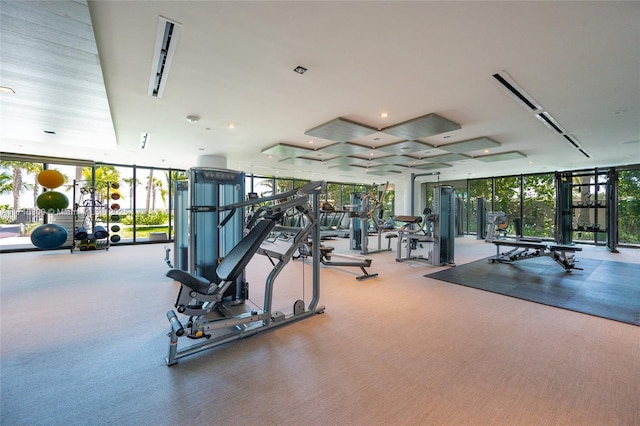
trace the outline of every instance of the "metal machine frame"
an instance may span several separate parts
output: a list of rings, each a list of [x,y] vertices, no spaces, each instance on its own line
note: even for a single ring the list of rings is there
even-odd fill
[[[167,365],[176,364],[179,359],[211,348],[324,312],[325,307],[318,304],[320,295],[320,232],[318,218],[320,193],[326,191],[326,184],[322,182],[312,182],[298,189],[268,197],[250,199],[246,201],[220,206],[199,206],[224,217],[218,224],[222,228],[231,221],[238,210],[243,218],[243,207],[272,203],[258,208],[246,225],[249,232],[228,254],[218,265],[215,271],[221,282],[209,280],[181,270],[171,270],[167,275],[181,282],[181,288],[175,306],[179,312],[189,316],[180,320],[174,310],[167,311],[167,317],[171,325],[169,351],[166,359]],[[284,267],[310,236],[312,243],[312,295],[308,308],[303,300],[296,300],[293,304],[293,313],[287,314],[272,310],[273,293],[275,280]],[[236,313],[238,306],[229,306],[222,294],[255,254],[266,255],[274,266],[266,279],[263,309]],[[283,251],[276,251],[270,246],[260,245],[271,231],[278,232],[279,225],[265,221],[275,222],[289,209],[294,209],[305,217],[304,226],[296,230],[295,236],[287,241]],[[198,342],[179,348],[180,337],[187,337]]]

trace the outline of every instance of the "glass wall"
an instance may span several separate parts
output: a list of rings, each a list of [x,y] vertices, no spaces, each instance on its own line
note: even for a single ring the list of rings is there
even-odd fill
[[[521,213],[522,223],[522,236],[527,237],[550,238],[554,238],[554,221],[555,199],[554,174],[549,172],[549,174],[529,175],[523,177],[522,209]]]
[[[171,240],[173,236],[172,186],[174,181],[187,179],[185,171],[145,167],[94,163],[84,161],[9,155],[4,155],[0,165],[0,251],[35,249],[30,239],[32,231],[42,224],[57,223],[71,230],[70,217],[74,214],[73,205],[77,204],[78,221],[90,218],[98,225],[108,225],[110,234],[118,236],[120,243],[127,243]],[[553,173],[478,179],[440,183],[454,186],[458,195],[466,199],[466,216],[463,225],[465,233],[476,234],[477,197],[485,197],[488,202],[487,209],[504,211],[512,219],[522,217],[522,236],[552,239],[554,235],[555,190]],[[600,170],[583,172],[574,172],[572,203],[574,207],[574,240],[578,242],[606,243],[606,209],[608,174]],[[620,244],[640,244],[640,167],[619,169],[618,199]],[[59,171],[63,177],[63,184],[53,190],[62,194],[68,199],[68,206],[53,214],[38,207],[37,199],[46,189],[38,182],[37,175],[44,169]],[[284,192],[304,185],[308,180],[257,176],[246,176],[246,190],[262,197]],[[328,182],[326,200],[337,210],[344,210],[352,201],[352,194],[368,194],[385,188],[349,183]],[[391,184],[384,199],[384,221],[395,214],[395,191]],[[579,229],[581,223],[590,224],[590,228]],[[595,224],[602,228],[601,232],[594,230]],[[427,200],[431,199],[430,190],[427,190]],[[427,184],[429,189],[437,184]],[[515,234],[513,226],[509,233]]]
[[[640,168],[633,170],[623,170],[619,172],[618,199],[619,200],[618,209],[619,242],[622,244],[640,244]]]
[[[92,229],[97,226],[103,226],[108,233],[111,244],[118,243],[149,241],[166,241],[172,239],[171,183],[174,178],[185,178],[184,172],[176,170],[104,164],[95,165],[89,162],[31,157],[25,157],[26,161],[22,161],[18,155],[15,160],[11,158],[0,163],[0,250],[5,251],[36,249],[31,240],[32,233],[40,224],[55,223],[65,228],[69,239],[60,247],[71,248],[74,232],[80,228]],[[53,213],[39,208],[37,200],[42,193],[49,190],[61,193],[68,201],[68,206]],[[45,169],[59,171],[62,175],[65,183],[54,189],[46,189],[37,180],[38,174]]]

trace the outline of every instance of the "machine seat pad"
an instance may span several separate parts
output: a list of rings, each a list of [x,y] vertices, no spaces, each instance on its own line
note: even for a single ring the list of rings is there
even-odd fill
[[[402,222],[407,224],[414,223],[419,223],[423,220],[421,216],[395,216],[394,219],[397,222]]]
[[[211,284],[206,278],[194,275],[188,272],[178,269],[170,269],[166,274],[166,276],[180,282],[181,283],[201,294],[207,294],[209,288]]]
[[[582,248],[574,246],[562,245],[551,245],[550,247],[549,245],[549,250],[556,251],[556,250],[572,252],[578,251],[582,251]]]
[[[423,235],[409,235],[409,238],[414,241],[421,242],[435,242],[434,238],[429,236]]]
[[[234,281],[244,269],[273,229],[280,216],[267,216],[258,222],[250,231],[224,258],[217,267],[216,272],[217,276],[223,281]]]

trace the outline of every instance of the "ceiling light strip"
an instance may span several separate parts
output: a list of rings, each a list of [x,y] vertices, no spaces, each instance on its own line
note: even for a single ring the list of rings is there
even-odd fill
[[[181,24],[170,20],[159,15],[156,38],[151,66],[151,72],[148,91],[148,95],[160,98],[163,94],[179,37],[181,32]]]
[[[565,134],[565,135],[562,136],[568,141],[576,148],[580,149],[580,147],[577,143],[577,142],[572,139],[572,138]]]
[[[584,150],[576,139],[566,133],[567,132],[548,112],[544,111],[543,107],[539,104],[505,72],[503,71],[492,75],[500,83],[500,87],[503,89],[520,104],[524,106],[525,108],[536,112],[535,117],[550,129],[564,138],[588,158],[592,157]]]
[[[543,113],[537,114],[536,117],[537,118],[545,124],[546,126],[555,131],[561,135],[564,135],[565,131],[548,113],[544,112]]]
[[[542,110],[542,107],[523,89],[505,72],[503,71],[492,75],[500,83],[501,87],[507,91],[515,100],[528,110],[536,112]]]

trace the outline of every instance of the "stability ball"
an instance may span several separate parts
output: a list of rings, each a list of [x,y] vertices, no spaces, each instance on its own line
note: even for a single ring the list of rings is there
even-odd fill
[[[68,235],[65,228],[57,224],[44,224],[39,226],[31,232],[30,238],[33,245],[41,249],[53,249],[61,247],[66,242]]]
[[[37,207],[49,213],[56,213],[67,208],[69,205],[69,201],[66,195],[62,193],[54,191],[46,191],[39,195],[36,201]]]
[[[64,184],[64,177],[59,171],[53,170],[44,170],[38,174],[37,179],[40,184],[44,187],[50,189],[54,189]]]

